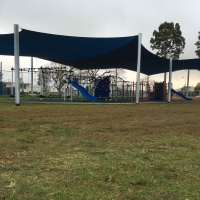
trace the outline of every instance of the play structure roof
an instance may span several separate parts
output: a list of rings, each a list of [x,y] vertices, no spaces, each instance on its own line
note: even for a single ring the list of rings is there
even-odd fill
[[[138,39],[138,36],[107,38],[97,38],[77,37],[56,35],[38,32],[22,29],[19,33],[19,48],[20,56],[26,56],[35,57],[47,60],[81,69],[95,69],[118,68],[122,68],[134,71],[138,70],[137,69]],[[150,52],[142,45],[141,52],[141,73],[151,75],[170,71],[169,70],[169,60],[157,56]],[[4,34],[0,36],[0,55],[14,55],[14,34]],[[200,69],[200,59],[189,59],[185,60],[173,60],[173,71],[185,69]]]

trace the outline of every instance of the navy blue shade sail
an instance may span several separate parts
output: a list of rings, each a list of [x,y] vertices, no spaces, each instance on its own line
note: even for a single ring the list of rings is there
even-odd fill
[[[39,58],[74,67],[78,69],[97,69],[118,68],[122,68],[134,71],[137,71],[138,38],[138,36],[108,38],[97,38],[81,37],[65,36],[43,33],[22,29],[19,33],[19,50],[20,56],[26,56]],[[160,57],[150,52],[142,45],[141,52],[141,73],[150,75],[167,72],[169,71],[169,60]],[[4,34],[0,36],[0,55],[14,55],[14,34]],[[200,59],[190,59],[186,60],[173,60],[173,71],[188,69],[200,69]]]

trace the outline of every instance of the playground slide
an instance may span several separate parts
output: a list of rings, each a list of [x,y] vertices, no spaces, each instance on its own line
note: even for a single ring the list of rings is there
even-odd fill
[[[87,99],[91,101],[97,101],[97,98],[93,96],[90,95],[85,88],[81,86],[75,81],[73,81],[69,80],[69,84],[70,82],[72,86],[80,91],[83,96]]]
[[[178,95],[184,99],[187,100],[192,100],[192,98],[189,98],[185,96],[181,93],[176,91],[173,89],[171,89],[172,92]]]

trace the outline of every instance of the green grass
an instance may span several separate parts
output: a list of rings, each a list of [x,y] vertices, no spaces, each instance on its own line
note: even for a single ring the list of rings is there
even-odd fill
[[[200,116],[200,102],[183,103],[165,103],[147,104],[106,105],[96,104],[92,105],[38,104],[22,103],[19,108],[12,103],[0,103],[0,199],[78,199],[122,199],[126,200],[133,199],[174,199],[200,199],[200,126],[199,122]]]

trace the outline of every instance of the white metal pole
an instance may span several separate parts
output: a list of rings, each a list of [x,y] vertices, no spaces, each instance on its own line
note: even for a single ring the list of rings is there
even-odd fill
[[[31,57],[31,98],[33,98],[33,57]]]
[[[70,84],[70,100],[73,101],[72,87],[72,84]],[[72,67],[70,67],[70,80],[73,81]]]
[[[14,24],[14,52],[15,68],[15,104],[16,106],[20,106],[20,92],[19,75],[19,28],[18,24]]]
[[[147,84],[149,84],[149,74],[147,77]]]
[[[12,71],[12,79],[11,82],[12,80],[11,85],[11,95],[13,98],[13,68],[11,69]]]
[[[166,82],[167,72],[165,72],[164,75],[164,82],[166,85]]]
[[[139,102],[139,98],[140,86],[140,76],[141,60],[141,47],[142,35],[140,32],[138,35],[138,50],[137,65],[137,70],[136,85],[136,104],[140,103]]]
[[[2,74],[3,76],[2,71],[2,62],[0,62],[0,82],[2,82]],[[3,94],[3,83],[1,83],[1,87],[0,90],[2,93],[0,94]]]
[[[2,82],[2,62],[0,62],[0,82]]]
[[[64,91],[64,101],[66,101],[66,75],[65,73],[65,78]]]
[[[187,80],[187,84],[186,97],[188,97],[189,86],[189,82],[190,70],[188,68]]]
[[[171,101],[171,89],[172,75],[172,58],[170,58],[169,71],[169,77],[168,90],[168,103],[172,102]]]
[[[118,74],[118,69],[116,67],[116,74],[115,87],[115,101],[117,101],[117,97],[118,93],[117,88]]]
[[[88,78],[89,74],[87,69],[86,77],[87,75],[86,80],[87,80],[86,82],[86,86],[88,93],[89,91],[89,76]]]
[[[79,70],[79,85],[81,85],[81,70]],[[79,89],[78,91],[78,96],[80,99],[80,94],[81,96]]]
[[[40,95],[43,96],[43,71],[41,66],[40,75],[40,82],[41,90]],[[43,97],[40,97],[40,100],[43,100]]]
[[[2,82],[2,62],[0,62],[0,82]],[[2,93],[0,94],[3,94],[3,83],[1,83],[1,87],[0,90]]]
[[[21,69],[21,78],[22,84],[21,82],[22,86],[22,95],[24,95],[24,86],[23,75],[23,71]]]

